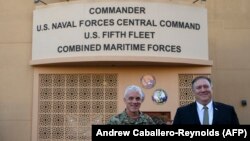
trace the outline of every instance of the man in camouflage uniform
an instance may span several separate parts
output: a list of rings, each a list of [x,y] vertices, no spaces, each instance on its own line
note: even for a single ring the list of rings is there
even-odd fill
[[[141,88],[135,85],[130,85],[132,86],[128,86],[125,91],[123,100],[126,105],[126,109],[121,113],[117,115],[111,117],[107,123],[109,125],[153,125],[155,124],[151,117],[146,114],[143,113],[139,111],[142,101],[143,103],[144,98],[144,94],[141,89]]]

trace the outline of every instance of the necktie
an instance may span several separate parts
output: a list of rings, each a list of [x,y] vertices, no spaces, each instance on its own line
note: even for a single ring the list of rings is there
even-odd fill
[[[209,118],[208,111],[208,107],[204,106],[203,108],[204,110],[203,121],[203,125],[209,125]]]

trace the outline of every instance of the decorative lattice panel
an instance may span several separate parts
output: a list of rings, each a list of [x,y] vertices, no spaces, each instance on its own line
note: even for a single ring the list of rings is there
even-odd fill
[[[195,98],[193,93],[192,92],[192,88],[191,83],[194,78],[198,76],[202,75],[209,77],[211,76],[208,74],[204,74],[206,75],[202,74],[179,74],[179,101],[180,106],[183,106],[191,103],[194,102]]]
[[[38,105],[39,103],[38,116],[38,140],[41,141],[67,141],[71,140],[74,141],[91,141],[91,124],[103,124],[113,115],[117,114],[117,88],[118,84],[117,74],[39,74],[39,98]]]

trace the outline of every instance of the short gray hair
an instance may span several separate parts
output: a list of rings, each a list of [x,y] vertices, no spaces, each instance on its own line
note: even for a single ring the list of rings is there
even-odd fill
[[[132,92],[138,92],[139,93],[142,100],[143,101],[145,96],[142,90],[139,86],[135,85],[131,85],[129,86],[125,89],[124,96],[125,99],[129,93]]]

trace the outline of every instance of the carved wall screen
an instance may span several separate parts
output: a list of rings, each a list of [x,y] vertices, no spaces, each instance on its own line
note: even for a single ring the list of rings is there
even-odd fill
[[[208,74],[179,74],[179,101],[180,106],[183,106],[188,104],[194,102],[195,99],[193,94],[192,91],[191,83],[194,78],[198,76],[204,75],[205,76],[210,77],[210,75]]]
[[[118,74],[39,74],[39,88],[38,113],[38,134],[37,136],[39,141],[66,140],[76,140],[80,141],[84,140],[91,141],[91,124],[102,124],[106,122],[111,116],[117,114],[117,98]]]

